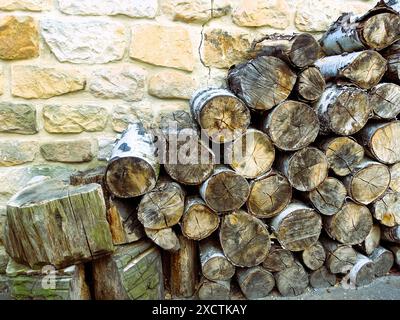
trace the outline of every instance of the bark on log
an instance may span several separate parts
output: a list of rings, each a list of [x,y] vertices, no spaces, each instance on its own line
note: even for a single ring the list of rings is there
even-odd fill
[[[0,274],[5,274],[8,263],[10,259],[4,248],[0,244]]]
[[[326,259],[326,255],[325,250],[321,243],[317,241],[317,242],[312,245],[308,247],[303,251],[301,255],[303,263],[309,269],[314,271],[320,268],[324,265]]]
[[[347,273],[353,266],[356,262],[357,252],[350,246],[341,244],[326,237],[322,237],[320,240],[326,252],[327,257],[326,260],[326,266],[331,273],[336,274],[338,273],[343,274]]]
[[[321,288],[327,288],[331,287],[335,285],[337,280],[336,275],[335,275],[328,270],[325,266],[322,266],[322,267],[310,273],[309,281],[311,286],[316,289]]]
[[[364,127],[372,113],[372,108],[368,99],[368,95],[365,91],[355,87],[331,85],[323,93],[320,99],[313,105],[319,117],[320,123],[320,130],[322,134],[327,134],[332,133],[344,136],[352,135],[360,130]]]
[[[363,89],[370,89],[379,83],[387,69],[387,62],[380,54],[372,50],[367,50],[365,51],[326,57],[320,59],[315,62],[315,66],[319,68],[326,81],[332,80],[336,80],[353,83]]]
[[[248,268],[241,268],[237,270],[236,275],[239,286],[246,298],[251,300],[256,299],[261,299],[267,297],[270,292],[271,292],[275,285],[275,281],[274,276],[270,272],[259,266]]]
[[[159,174],[159,160],[157,156],[157,149],[153,141],[154,139],[152,135],[146,131],[142,123],[135,123],[130,125],[122,134],[120,139],[116,142],[106,171],[105,182],[109,191],[116,196],[122,198],[129,198],[138,196],[144,194],[155,187]]]
[[[400,41],[398,41],[383,51],[381,53],[383,57],[387,60],[387,70],[385,76],[386,78],[392,82],[399,84],[400,82]]]
[[[355,264],[351,269],[349,273],[345,278],[349,277],[348,278],[349,282],[351,286],[358,287],[365,286],[371,283],[374,279],[375,275],[374,264],[372,260],[365,256],[357,253],[357,258]]]
[[[270,236],[267,228],[262,221],[241,210],[238,210],[224,216],[220,228],[220,240],[223,251],[225,255],[234,265],[242,267],[250,267],[255,266],[264,261],[268,254],[271,245],[270,242]]]
[[[319,124],[318,117],[315,111],[306,104],[301,102],[288,100],[280,104],[271,111],[265,119],[262,128],[264,132],[268,134],[275,145],[280,149],[286,151],[295,151],[303,148],[315,141],[319,131]]]
[[[180,247],[179,240],[174,231],[170,228],[161,229],[157,230],[145,228],[145,232],[148,238],[149,238],[157,245],[163,249],[169,251],[176,251],[180,249]]]
[[[292,266],[295,262],[294,256],[292,252],[286,249],[285,249],[278,245],[272,245],[269,253],[266,259],[264,260],[262,264],[263,268],[271,272],[278,272],[283,270]]]
[[[163,278],[161,254],[157,247],[147,240],[141,240],[141,241],[126,245],[118,246],[115,252],[112,255],[93,261],[93,276],[95,299],[98,300],[157,300],[164,299],[164,282]]]
[[[398,245],[391,245],[388,247],[393,254],[394,256],[394,262],[398,265],[396,266],[400,266],[400,246]]]
[[[400,224],[400,193],[390,191],[386,193],[383,197],[379,199],[374,203],[373,203],[371,207],[371,211],[375,219],[376,219],[383,225],[389,227],[393,227]]]
[[[7,223],[5,229],[5,240],[4,244],[7,252],[16,262],[28,265],[32,268],[50,264],[58,268],[62,268],[74,264],[87,261],[113,251],[112,237],[106,218],[106,208],[100,184],[92,184],[81,186],[70,186],[61,181],[48,179],[24,188],[11,198],[7,205]]]
[[[386,227],[382,226],[381,229],[381,239],[386,241],[396,243],[400,243],[400,226],[390,227]]]
[[[200,254],[200,258],[202,274],[208,279],[212,281],[222,281],[231,279],[235,273],[235,268],[232,263],[228,260],[224,254],[220,245],[216,240],[208,238],[204,240],[199,243]]]
[[[300,72],[298,76],[297,81],[295,85],[295,89],[296,93],[300,100],[307,102],[312,102],[318,100],[321,96],[325,89],[326,85],[325,80],[318,68],[314,67],[308,67],[308,68]]]
[[[206,238],[212,234],[219,226],[220,220],[218,215],[208,207],[205,203],[200,197],[195,196],[186,199],[184,213],[180,223],[182,232],[184,236],[190,239],[195,240],[201,240]]]
[[[275,276],[275,281],[278,289],[282,296],[295,296],[299,295],[303,293],[307,287],[309,283],[308,275],[301,264],[299,262],[295,262],[293,266],[290,267],[276,273]]]
[[[268,110],[286,99],[292,90],[295,84],[297,76],[283,60],[270,56],[261,56],[245,63],[235,66],[229,70],[227,81],[230,89],[240,98],[244,101],[249,108],[256,110]]]
[[[381,83],[374,87],[370,92],[370,103],[373,109],[374,113],[377,118],[384,119],[393,119],[400,114],[400,86],[393,83]]]
[[[106,170],[106,166],[101,166],[83,171],[79,171],[75,173],[70,176],[70,184],[76,186],[80,185],[84,185],[94,183],[101,185],[107,209],[109,208],[109,202],[110,194],[105,186],[104,179],[105,174]]]
[[[201,185],[200,194],[207,205],[216,212],[223,212],[232,211],[241,208],[248,198],[249,194],[249,185],[246,179],[225,166],[217,166],[210,178],[209,178]]]
[[[230,280],[222,281],[212,281],[208,279],[204,278],[200,281],[199,289],[197,293],[199,300],[229,300],[230,296],[230,287],[231,285]]]
[[[239,136],[246,130],[250,123],[250,113],[244,102],[239,99],[229,91],[224,89],[208,88],[196,92],[190,101],[190,105],[192,116],[198,123],[203,130],[212,141],[218,143],[226,143],[232,141]]]
[[[384,276],[388,274],[394,263],[394,256],[392,252],[380,246],[373,251],[371,255],[367,257],[372,260],[374,264],[374,271],[376,277],[380,277]]]
[[[311,208],[300,202],[292,202],[290,205],[270,221],[270,225],[282,247],[291,251],[301,251],[314,244],[319,238],[322,226],[321,217]]]
[[[390,187],[393,191],[398,192],[400,192],[400,163],[397,163],[390,167],[390,171],[391,177]]]
[[[285,208],[290,202],[292,198],[292,189],[289,182],[285,176],[275,171],[270,171],[270,172],[250,182],[250,194],[247,202],[247,206],[249,213],[259,218],[271,218],[275,216]]]
[[[370,232],[367,236],[365,240],[361,244],[357,245],[357,249],[361,251],[363,253],[367,255],[369,255],[379,246],[380,242],[381,234],[381,230],[379,224],[374,224]]]

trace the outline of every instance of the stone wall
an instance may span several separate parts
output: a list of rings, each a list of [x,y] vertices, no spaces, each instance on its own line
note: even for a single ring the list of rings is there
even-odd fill
[[[266,33],[287,33],[303,31],[319,34],[343,11],[365,12],[377,1],[344,0],[101,0],[0,0],[0,216],[8,197],[34,174],[67,175],[69,170],[93,167],[105,159],[110,142],[124,129],[129,121],[140,115],[151,121],[158,118],[161,112],[188,108],[188,99],[196,88],[211,85],[223,85],[227,67],[244,59],[252,40]]]

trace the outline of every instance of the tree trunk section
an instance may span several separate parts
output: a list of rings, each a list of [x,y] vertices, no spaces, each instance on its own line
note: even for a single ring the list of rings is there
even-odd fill
[[[381,230],[379,224],[374,224],[370,232],[367,236],[365,240],[361,244],[357,245],[357,249],[359,250],[363,253],[367,255],[369,255],[379,246],[381,237]]]
[[[398,41],[392,45],[385,50],[381,53],[383,57],[387,60],[387,70],[385,76],[390,82],[399,83],[400,79],[400,41]]]
[[[296,94],[300,100],[307,102],[312,102],[318,100],[321,96],[325,89],[326,85],[325,80],[318,68],[314,67],[309,67],[299,73],[295,87]]]
[[[397,163],[390,167],[390,172],[391,178],[390,187],[393,191],[398,192],[400,192],[400,163]]]
[[[400,264],[400,246],[398,245],[390,245],[389,248],[392,253],[393,253],[394,257],[394,261],[397,265],[399,268]]]
[[[169,251],[178,251],[180,248],[179,240],[172,228],[158,229],[160,230],[149,229],[145,228],[145,232],[148,238],[149,238],[157,245],[163,249]]]
[[[345,274],[352,268],[356,261],[357,252],[350,246],[341,244],[326,237],[320,238],[320,240],[326,252],[326,266],[331,273],[336,274],[340,273],[341,274]]]
[[[236,275],[238,283],[242,291],[246,298],[251,300],[256,299],[261,299],[267,297],[270,292],[271,292],[275,285],[275,281],[274,276],[270,272],[259,266],[248,268],[241,268],[237,270]]]
[[[301,257],[304,265],[309,269],[314,271],[320,268],[324,265],[326,257],[325,249],[324,248],[321,243],[317,241],[317,242],[312,245],[308,247],[302,252]]]
[[[394,192],[389,191],[381,198],[376,201],[371,207],[371,211],[375,219],[379,221],[383,225],[389,227],[393,227],[400,224],[400,193]]]
[[[371,255],[367,257],[372,260],[374,264],[375,275],[376,277],[380,277],[384,276],[388,274],[394,263],[394,256],[392,252],[380,246],[373,251]]]
[[[221,281],[223,280],[213,281],[203,278],[200,282],[199,288],[197,293],[199,300],[229,300],[230,296],[230,287],[231,285],[230,280]]]
[[[400,226],[390,227],[384,227],[384,225],[381,229],[381,239],[386,241],[396,243],[400,243]]]
[[[395,118],[400,112],[400,86],[393,83],[381,83],[374,87],[370,92],[370,103],[373,109],[375,116],[380,119],[386,119],[390,120]]]
[[[262,264],[263,268],[271,272],[278,272],[283,270],[292,266],[295,262],[294,256],[292,252],[286,249],[285,249],[278,245],[272,245],[272,246],[268,255],[266,259],[264,260]]]
[[[325,266],[322,266],[322,267],[310,273],[309,280],[311,286],[315,289],[323,288],[327,288],[331,287],[335,285],[337,280],[336,275],[335,275],[328,270]]]
[[[309,283],[308,275],[301,264],[299,262],[295,262],[293,266],[290,267],[276,273],[275,276],[275,281],[278,289],[282,296],[295,296],[303,294]]]
[[[349,273],[345,278],[349,279],[350,286],[359,287],[365,286],[369,284],[374,280],[375,274],[374,262],[367,257],[361,254],[357,254],[357,258],[355,264],[351,269]]]

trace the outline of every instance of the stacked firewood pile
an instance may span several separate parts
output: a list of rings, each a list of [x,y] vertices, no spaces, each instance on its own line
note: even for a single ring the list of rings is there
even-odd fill
[[[247,299],[263,298],[275,292],[284,296],[301,294],[309,287],[318,288],[344,284],[350,287],[366,285],[375,278],[387,274],[400,259],[400,123],[397,119],[400,110],[400,6],[384,0],[362,17],[344,13],[318,41],[308,34],[288,36],[271,35],[254,42],[249,52],[252,59],[229,69],[226,88],[206,88],[196,92],[190,102],[191,114],[181,111],[166,115],[155,130],[140,122],[131,124],[116,142],[107,167],[78,173],[68,183],[38,178],[12,198],[8,204],[5,247],[12,259],[7,268],[14,296],[21,298],[161,299],[165,297],[164,289],[173,298],[225,299],[236,298],[240,292]],[[37,287],[38,280],[53,275],[56,286],[48,290]],[[45,275],[35,270],[46,265],[54,266],[56,270]]]

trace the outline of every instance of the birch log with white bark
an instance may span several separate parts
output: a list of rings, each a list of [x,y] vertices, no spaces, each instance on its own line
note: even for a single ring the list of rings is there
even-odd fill
[[[370,284],[374,280],[375,274],[374,262],[367,257],[361,254],[357,254],[357,258],[355,264],[351,269],[349,273],[344,279],[348,279],[351,286],[358,287],[364,286]]]

